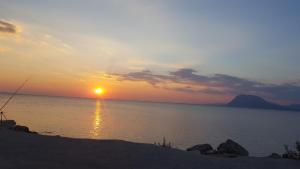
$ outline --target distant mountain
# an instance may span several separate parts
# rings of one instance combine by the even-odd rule
[[[262,98],[258,96],[250,95],[238,95],[231,101],[226,105],[230,107],[250,108],[267,109],[286,110],[300,110],[300,105],[294,105],[286,106],[278,105],[278,104],[267,101]]]
[[[300,110],[300,104],[293,104],[289,105],[289,108],[293,109]]]

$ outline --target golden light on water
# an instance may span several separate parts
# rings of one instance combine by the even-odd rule
[[[100,128],[101,130],[102,120],[102,108],[101,101],[99,100],[96,101],[94,116],[93,124],[93,128],[91,132],[92,136],[92,137],[97,138],[99,136]]]

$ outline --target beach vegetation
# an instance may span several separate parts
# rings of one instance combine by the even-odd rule
[[[158,142],[157,143],[155,142],[154,144],[161,147],[166,148],[174,148],[174,147],[171,142],[168,142],[164,136],[163,139],[162,143]]]

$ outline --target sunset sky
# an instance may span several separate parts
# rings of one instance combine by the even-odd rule
[[[201,103],[222,103],[228,101],[237,94],[254,94],[282,104],[300,103],[300,1],[296,0],[167,0],[76,0],[69,1],[52,0],[21,0],[0,0],[0,92],[12,92],[29,76],[29,80],[21,93],[83,97],[95,97],[94,89],[98,87],[105,89],[102,97],[113,99],[143,100],[172,102]]]

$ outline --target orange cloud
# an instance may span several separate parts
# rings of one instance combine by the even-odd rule
[[[1,48],[0,46],[0,53],[3,53],[9,50],[8,48]]]

